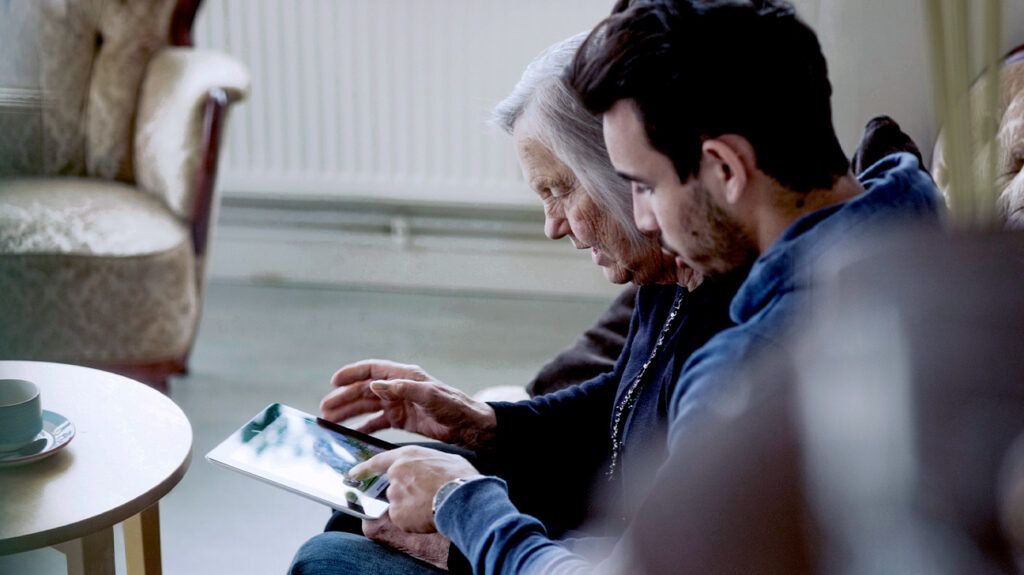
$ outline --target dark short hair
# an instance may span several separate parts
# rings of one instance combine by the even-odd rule
[[[849,170],[849,163],[837,139],[832,122],[827,66],[815,33],[797,17],[791,4],[778,0],[732,1],[718,0],[663,0],[637,3],[603,21],[588,37],[567,73],[570,84],[590,111],[601,115],[622,99],[635,100],[651,146],[668,157],[684,183],[698,172],[703,140],[734,133],[748,139],[756,154],[758,167],[785,187],[801,192],[830,187]]]

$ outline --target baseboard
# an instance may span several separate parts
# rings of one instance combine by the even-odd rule
[[[221,207],[208,272],[210,280],[270,284],[284,284],[524,296],[610,298],[621,289],[607,282],[587,254],[573,249],[567,241],[553,242],[542,236],[543,217],[537,209],[287,199],[268,199],[235,194],[226,196]]]
[[[0,109],[23,109],[38,110],[43,108],[44,104],[43,91],[33,88],[6,86],[0,86]]]

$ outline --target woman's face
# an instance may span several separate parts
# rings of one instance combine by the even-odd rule
[[[573,172],[546,146],[537,139],[532,124],[534,120],[527,114],[516,122],[513,132],[518,158],[526,180],[545,205],[545,234],[551,239],[559,239],[568,236],[577,249],[590,249],[594,263],[602,267],[606,278],[613,283],[622,284],[631,281],[638,284],[677,282],[674,259],[661,251],[656,239],[645,237],[640,245],[634,245],[623,227],[594,201],[591,195],[580,183]]]

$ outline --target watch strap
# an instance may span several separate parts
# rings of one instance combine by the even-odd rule
[[[446,483],[441,486],[436,493],[433,499],[432,508],[432,515],[436,515],[436,512],[449,496],[459,487],[471,481],[474,478],[457,478]]]

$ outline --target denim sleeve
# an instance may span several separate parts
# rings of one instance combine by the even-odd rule
[[[755,363],[762,353],[770,352],[780,354],[785,352],[778,342],[784,340],[786,325],[781,319],[791,312],[788,303],[772,305],[771,314],[756,326],[735,327],[718,334],[688,360],[681,373],[669,401],[668,451],[675,454],[677,443],[708,418],[724,415],[770,390],[758,387],[756,374],[749,370],[758,368]],[[766,336],[765,332],[779,334],[775,338]]]
[[[573,553],[560,543],[549,539],[544,527],[537,519],[519,512],[509,499],[505,481],[495,477],[489,477],[469,482],[453,491],[437,511],[435,520],[438,530],[447,537],[464,553],[476,574],[558,573],[563,574],[590,573],[595,565],[583,557]]]

